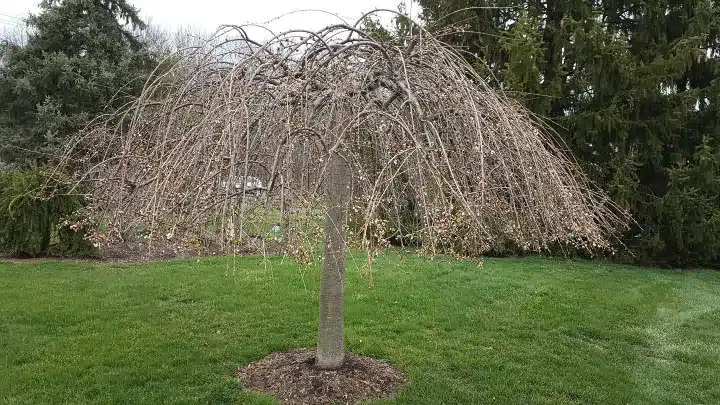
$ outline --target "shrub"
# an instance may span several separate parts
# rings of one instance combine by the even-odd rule
[[[19,257],[35,257],[53,253],[65,256],[84,257],[97,255],[95,249],[85,237],[85,226],[78,227],[65,221],[85,205],[83,196],[67,194],[67,190],[62,190],[63,186],[48,189],[47,184],[59,184],[55,181],[48,182],[48,175],[39,168],[30,171],[0,173],[0,251]]]

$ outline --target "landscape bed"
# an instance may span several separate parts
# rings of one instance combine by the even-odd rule
[[[639,268],[595,262],[539,259],[489,259],[479,264],[442,258],[430,260],[394,250],[381,256],[369,270],[361,254],[350,258],[346,289],[346,344],[351,352],[384,360],[408,375],[407,386],[391,404],[720,404],[720,272],[680,271]],[[238,369],[273,352],[314,347],[317,324],[319,265],[301,266],[286,258],[237,257],[122,265],[84,262],[0,262],[0,404],[274,404],[275,399],[245,390],[237,377]]]

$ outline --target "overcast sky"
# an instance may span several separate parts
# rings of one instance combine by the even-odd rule
[[[305,9],[324,10],[338,14],[353,22],[364,12],[377,8],[384,8],[396,10],[400,0],[233,0],[130,0],[140,10],[141,17],[165,28],[189,27],[213,32],[220,24],[265,23],[286,13]],[[292,14],[270,22],[269,27],[276,32],[292,28],[317,29],[338,21],[336,17],[317,11],[305,11]],[[0,0],[0,26],[7,28],[17,23],[30,12],[36,12],[39,0]],[[414,16],[420,7],[414,6],[413,14]]]

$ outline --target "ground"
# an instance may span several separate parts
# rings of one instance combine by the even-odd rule
[[[638,268],[594,262],[536,259],[488,259],[483,265],[446,259],[426,260],[394,252],[380,258],[369,272],[360,256],[351,259],[347,287],[347,346],[352,352],[385,360],[407,375],[408,385],[391,404],[720,404],[720,272],[680,271]],[[299,266],[287,259],[235,258],[220,258],[130,265],[56,262],[0,264],[0,404],[274,404],[273,398],[242,389],[236,370],[271,353],[313,346],[317,324],[319,265]]]
[[[348,351],[341,367],[337,369],[321,369],[316,366],[315,350],[305,348],[273,353],[238,370],[238,376],[244,388],[270,394],[276,397],[284,405],[324,405],[355,404],[373,399],[393,399],[407,384],[407,376],[385,361],[371,357],[357,355]]]

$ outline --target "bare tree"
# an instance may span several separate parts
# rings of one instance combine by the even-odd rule
[[[143,29],[137,29],[134,33],[141,41],[147,45],[149,50],[156,55],[167,56],[192,47],[204,47],[213,35],[199,28],[187,27],[178,27],[172,30],[153,23],[152,19],[148,19],[147,26]]]
[[[359,222],[359,240],[370,253],[398,228],[400,199],[412,199],[417,227],[411,234],[427,253],[479,254],[509,244],[528,251],[568,245],[590,250],[612,248],[614,232],[627,218],[585,180],[577,164],[566,156],[521,107],[493,90],[459,54],[416,25],[403,41],[381,42],[359,29],[363,20],[353,25],[338,24],[316,32],[299,30],[281,33],[264,42],[252,41],[241,26],[224,27],[204,48],[192,48],[171,59],[170,68],[157,74],[134,104],[92,126],[70,144],[60,167],[95,174],[91,213],[104,230],[95,236],[105,244],[138,224],[150,229],[150,240],[181,242],[210,231],[230,247],[247,237],[246,226],[254,217],[245,206],[246,190],[216,192],[218,181],[256,176],[268,184],[265,203],[273,207],[282,199],[283,215],[325,212],[325,262],[322,280],[317,365],[335,369],[343,363],[343,290],[348,211]]]
[[[26,45],[28,40],[29,30],[24,21],[16,20],[0,28],[0,63],[3,63],[3,47],[22,47]]]

